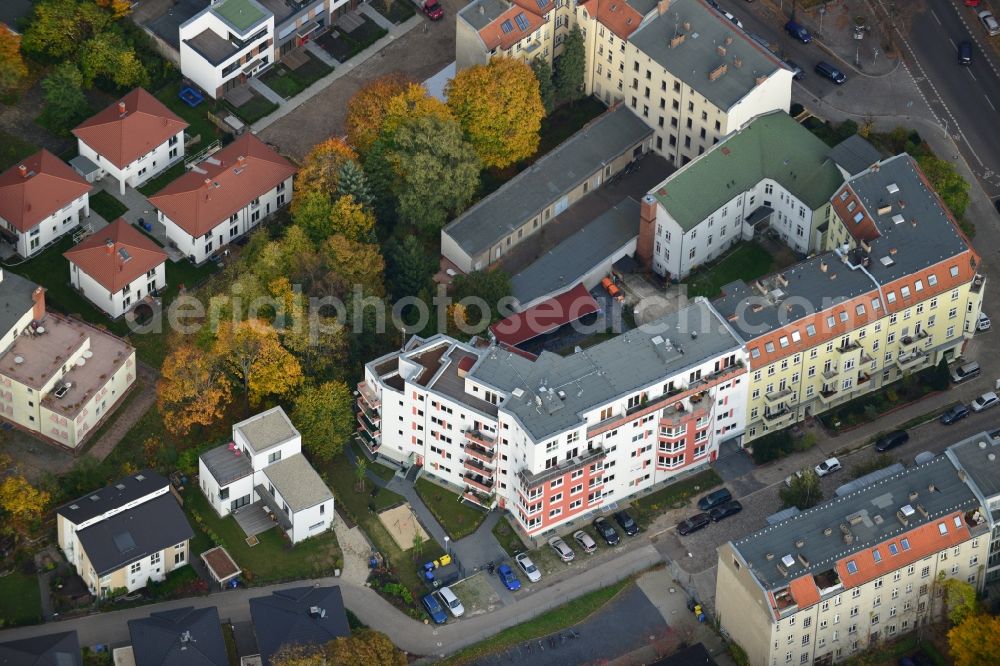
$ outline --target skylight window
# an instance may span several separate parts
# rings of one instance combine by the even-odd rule
[[[915,291],[918,292],[922,291],[924,288],[922,280],[916,280],[915,283],[914,288],[915,286]]]
[[[765,349],[768,353],[772,353],[776,350],[775,349],[773,342],[767,342],[765,345]]]
[[[849,560],[846,565],[848,573],[852,574],[856,574],[858,572],[858,568],[855,560]]]
[[[934,286],[938,283],[938,280],[935,274],[930,274],[927,279],[928,281],[928,285],[933,287]]]
[[[901,546],[904,551],[908,551],[910,549],[910,545],[908,539],[909,538],[902,538],[900,542]]]
[[[877,548],[872,551],[872,555],[875,562],[877,563],[881,562],[882,558],[880,551]]]
[[[811,324],[807,324],[806,329],[807,335],[811,337],[815,335],[816,332],[815,325]]]
[[[950,270],[950,275],[953,277],[957,277],[959,273],[959,271],[958,266],[951,266],[949,270]]]
[[[836,322],[834,317],[832,316],[828,316],[827,319],[827,326],[832,329],[835,326]]]
[[[957,528],[960,528],[962,524],[961,521],[961,517],[959,516],[954,516],[953,519],[954,526]]]
[[[878,298],[871,300],[871,305],[874,311],[875,310],[880,310],[881,308],[881,304]]]
[[[840,321],[846,323],[848,320],[848,313],[845,311],[839,313],[839,317]]]
[[[948,528],[946,523],[943,522],[938,524],[939,533],[942,535],[947,535],[948,531]]]
[[[779,343],[782,348],[786,348],[789,344],[789,340],[787,336],[783,336],[779,339]]]
[[[760,356],[760,352],[758,347],[755,347],[750,350],[751,356],[753,358],[757,358]]]
[[[792,341],[798,343],[801,339],[801,335],[799,331],[795,330],[796,331],[792,331],[791,336]]]
[[[865,313],[865,308],[863,304],[858,304],[856,307],[856,314],[859,316],[863,316]]]
[[[864,218],[864,213],[860,211],[859,212],[855,214],[853,219],[855,223],[860,223]]]
[[[889,549],[890,554],[894,556],[898,554],[899,550],[898,546],[894,543],[890,543],[888,547]]]
[[[896,296],[895,292],[891,291],[886,293],[887,302],[891,304],[896,302]]]
[[[901,294],[903,298],[909,298],[910,296],[910,290],[908,286],[902,286],[901,289]]]
[[[515,21],[520,29],[523,31],[527,31],[529,27],[529,24],[527,19],[523,13],[519,13],[515,18]]]

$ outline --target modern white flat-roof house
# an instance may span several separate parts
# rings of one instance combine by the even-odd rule
[[[233,425],[233,441],[202,454],[199,459],[199,478],[201,490],[221,517],[238,512],[260,512],[269,514],[272,520],[283,529],[293,544],[330,529],[333,520],[334,498],[328,487],[301,453],[301,436],[280,406]]]
[[[157,210],[159,221],[165,225],[167,237],[195,264],[201,264],[222,248],[259,225],[263,219],[291,201],[295,167],[252,134],[246,132],[225,148],[204,160],[148,200]]]
[[[74,168],[91,183],[108,175],[118,181],[120,193],[124,194],[126,185],[136,187],[153,178],[184,158],[184,131],[189,125],[143,88],[137,88],[75,128],[72,133],[77,137],[79,154],[73,161]]]
[[[171,492],[170,482],[160,474],[144,469],[113,484],[67,503],[56,510],[58,541],[61,550],[93,594],[103,597],[115,590],[125,589],[130,592],[146,586],[149,581],[161,581],[173,570],[186,565],[189,560],[189,541],[194,535],[177,500]]]
[[[71,168],[44,148],[0,174],[0,236],[11,244],[20,256],[27,258],[42,250],[50,243],[78,226],[82,218],[89,217],[89,191],[93,188]]]
[[[71,284],[89,300],[113,318],[121,316],[144,298],[153,295],[166,286],[165,268],[166,254],[156,243],[120,218],[108,226],[89,236],[64,254],[69,262]]]

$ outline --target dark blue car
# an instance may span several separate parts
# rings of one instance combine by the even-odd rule
[[[516,591],[520,589],[521,585],[520,581],[512,570],[508,564],[502,564],[497,567],[497,574],[502,582],[509,591]]]
[[[447,620],[447,616],[443,608],[436,598],[431,593],[421,598],[421,602],[431,618],[436,624],[444,624]]]

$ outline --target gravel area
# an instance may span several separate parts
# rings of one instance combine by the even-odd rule
[[[487,578],[488,574],[480,572],[452,586],[451,589],[459,599],[465,609],[465,615],[469,616],[482,615],[495,609],[500,603],[500,599]]]

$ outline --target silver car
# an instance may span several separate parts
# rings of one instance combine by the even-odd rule
[[[515,560],[529,580],[531,582],[538,582],[542,577],[541,573],[526,553],[521,553],[515,557]]]
[[[548,544],[556,553],[563,562],[571,562],[575,557],[574,553],[561,537],[554,537],[548,540]]]
[[[597,544],[588,533],[582,530],[579,530],[572,535],[574,539],[587,554],[593,553],[597,548]]]

